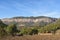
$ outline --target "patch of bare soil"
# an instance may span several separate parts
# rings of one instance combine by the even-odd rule
[[[13,36],[6,37],[2,39],[0,39],[1,40],[60,40],[60,35],[27,35],[23,36],[19,36],[11,37]]]

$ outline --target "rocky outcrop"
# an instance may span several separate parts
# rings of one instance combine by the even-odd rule
[[[44,22],[51,23],[57,20],[56,19],[56,18],[47,17],[43,16],[38,16],[40,17],[15,17],[11,18],[1,19],[4,23],[8,24],[13,22],[18,23],[29,23],[33,22],[34,23],[38,23],[43,21]]]

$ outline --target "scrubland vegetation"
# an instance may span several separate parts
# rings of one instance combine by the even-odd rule
[[[45,26],[42,27],[38,26],[40,27],[35,26],[37,27],[23,27],[23,28],[18,30],[16,24],[14,23],[8,25],[4,24],[0,19],[0,39],[3,38],[3,40],[6,36],[7,39],[6,40],[59,40],[59,36],[55,35],[56,31],[59,29],[60,29],[60,19],[55,22]],[[50,33],[55,34],[51,36],[52,35],[38,35],[38,33]],[[28,37],[28,35],[29,35],[29,36]],[[9,39],[9,38],[10,38],[11,39]]]

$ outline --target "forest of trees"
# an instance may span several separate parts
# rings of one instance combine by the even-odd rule
[[[10,36],[17,36],[15,35],[19,36],[28,35],[32,35],[40,33],[55,33],[56,31],[56,30],[60,29],[60,19],[55,22],[45,26],[41,27],[36,27],[38,26],[34,27],[23,27],[23,28],[18,30],[16,24],[13,23],[8,25],[4,24],[0,19],[0,37],[12,35]]]

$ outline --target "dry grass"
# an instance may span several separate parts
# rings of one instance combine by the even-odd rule
[[[1,40],[60,40],[60,35],[34,35],[30,36],[32,35],[29,35],[25,36],[16,36],[14,37],[10,36],[6,38],[0,39]]]

